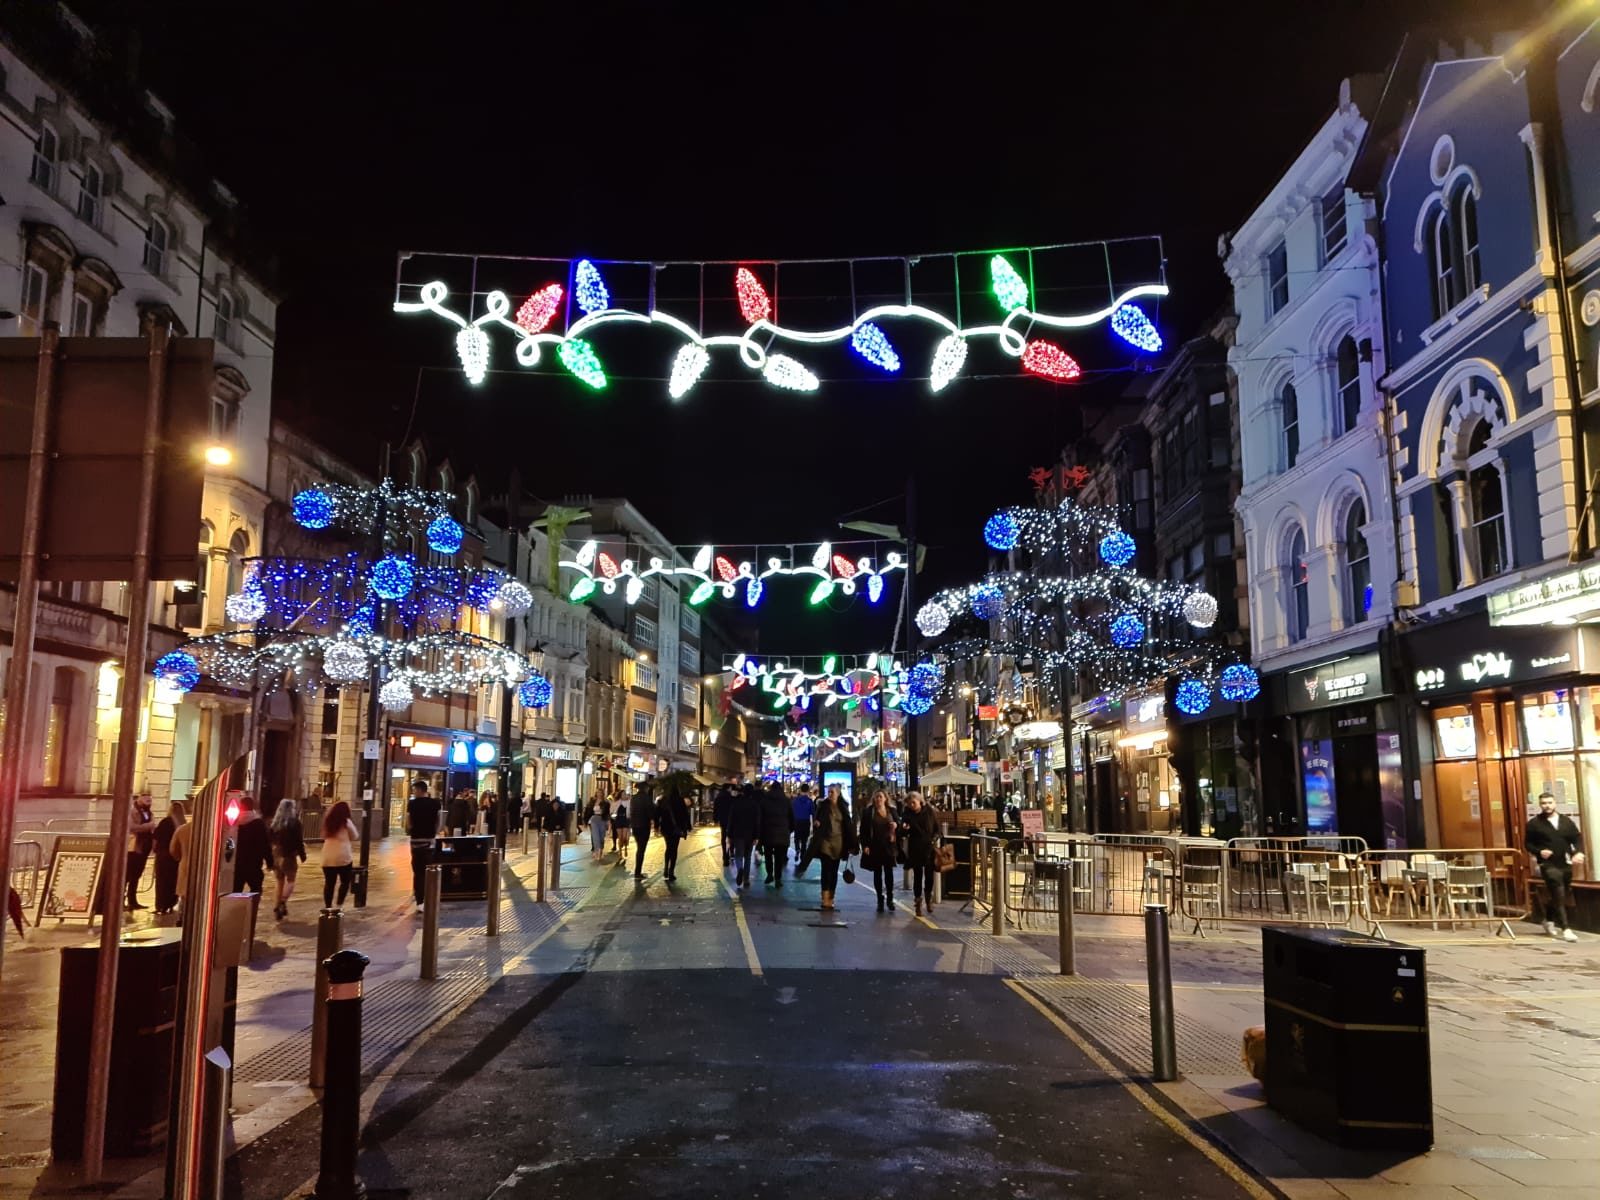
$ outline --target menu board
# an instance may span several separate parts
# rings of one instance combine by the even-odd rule
[[[1023,809],[1020,814],[1020,820],[1022,832],[1025,837],[1031,837],[1042,836],[1044,832],[1044,814],[1042,810],[1036,809]]]
[[[106,846],[107,834],[72,834],[58,837],[54,846],[35,924],[48,917],[63,921],[81,921],[86,924],[93,923],[94,901]]]

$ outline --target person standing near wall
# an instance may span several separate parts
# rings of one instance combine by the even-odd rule
[[[1579,940],[1567,923],[1566,909],[1571,887],[1572,867],[1585,861],[1580,833],[1572,819],[1558,813],[1554,796],[1546,790],[1538,798],[1540,811],[1529,822],[1525,832],[1525,845],[1546,888],[1547,898],[1544,927],[1547,934],[1570,942]]]

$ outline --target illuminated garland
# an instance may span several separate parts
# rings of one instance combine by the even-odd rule
[[[291,516],[302,528],[319,531],[330,529],[353,535],[369,535],[381,521],[392,535],[410,536],[413,531],[427,529],[431,545],[436,534],[444,540],[433,547],[443,553],[455,553],[460,547],[462,528],[448,513],[454,498],[450,492],[411,488],[385,478],[378,486],[369,488],[326,482],[302,490],[290,500]]]
[[[683,556],[674,551],[671,560],[652,554],[642,566],[629,557],[615,558],[592,539],[579,546],[571,558],[560,559],[559,566],[575,571],[580,577],[568,590],[568,600],[578,604],[599,592],[612,596],[621,586],[626,604],[633,605],[641,598],[646,581],[653,577],[680,578],[692,583],[685,602],[697,608],[718,594],[726,600],[741,595],[747,607],[755,608],[764,596],[766,580],[775,577],[808,577],[817,580],[808,597],[810,605],[818,605],[836,593],[850,597],[862,586],[870,603],[878,603],[883,596],[886,575],[906,569],[903,555],[896,550],[884,553],[882,566],[874,566],[873,556],[852,557],[838,551],[842,547],[867,545],[876,548],[880,543],[819,543],[810,554],[809,561],[796,562],[792,549],[789,558],[769,556],[765,568],[758,571],[750,560],[732,558],[708,545],[698,547],[688,565],[682,565]]]
[[[779,743],[763,743],[763,775],[806,776],[812,762],[855,761],[872,752],[879,744],[879,734],[874,730],[831,732],[825,728],[815,733],[805,729],[783,731]]]
[[[776,322],[774,302],[756,273],[745,265],[732,269],[727,280],[747,328],[741,333],[706,336],[690,323],[652,306],[646,312],[614,306],[600,270],[590,259],[579,260],[573,270],[574,298],[584,314],[563,332],[551,330],[562,292],[560,283],[546,283],[515,308],[505,291],[487,292],[484,313],[470,319],[445,306],[449,288],[441,280],[422,284],[418,301],[395,299],[392,309],[398,313],[430,312],[456,326],[456,349],[465,376],[474,384],[482,383],[490,366],[490,343],[485,329],[498,326],[516,335],[515,361],[524,368],[538,365],[545,345],[553,345],[563,366],[576,378],[595,389],[606,387],[605,371],[588,337],[606,324],[627,323],[665,326],[684,340],[671,362],[668,394],[678,400],[704,375],[713,349],[735,348],[739,362],[777,388],[815,392],[819,379],[804,363],[770,348],[777,342],[816,347],[847,341],[864,360],[887,373],[899,372],[903,361],[880,323],[889,320],[927,323],[945,331],[929,365],[930,389],[940,392],[960,373],[970,341],[990,339],[1029,374],[1060,382],[1074,381],[1083,373],[1077,361],[1056,343],[1030,336],[1034,329],[1082,330],[1108,322],[1111,332],[1141,352],[1157,352],[1163,343],[1148,315],[1132,301],[1169,294],[1165,283],[1146,283],[1127,289],[1104,307],[1071,315],[1051,315],[1031,308],[1030,285],[1003,254],[990,258],[991,291],[1002,315],[1000,322],[962,326],[938,310],[912,302],[908,284],[905,304],[876,304],[837,328],[815,330],[786,327]]]
[[[763,663],[742,653],[735,656],[726,670],[732,675],[727,690],[732,697],[745,689],[767,696],[771,706],[781,712],[792,705],[804,711],[837,707],[847,712],[863,707],[876,713],[880,706],[891,709],[900,706],[909,691],[909,673],[888,655],[870,654],[857,664],[841,666],[840,656],[824,656],[817,672],[807,671],[805,659],[798,663],[782,658]]]
[[[246,560],[244,583],[225,603],[225,614],[234,624],[331,629],[346,623],[370,629],[376,620],[380,600],[407,630],[420,625],[439,629],[455,624],[463,607],[519,615],[532,606],[532,596],[526,586],[493,568],[421,566],[408,555],[390,555],[373,564],[354,552],[323,560],[280,557]]]

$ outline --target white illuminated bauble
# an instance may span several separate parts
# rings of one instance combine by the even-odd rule
[[[262,587],[256,583],[247,583],[240,592],[228,596],[225,602],[225,615],[229,621],[240,624],[250,624],[259,620],[265,615],[267,608],[267,601]]]
[[[386,711],[400,711],[409,707],[413,700],[412,688],[408,681],[403,678],[394,678],[385,682],[379,690],[379,702]]]
[[[522,615],[529,611],[533,603],[533,595],[526,585],[517,580],[508,578],[499,586],[497,597],[506,616],[514,617]]]
[[[1218,615],[1218,601],[1207,592],[1195,592],[1185,599],[1182,606],[1182,613],[1187,622],[1198,629],[1210,628],[1215,622]]]
[[[368,673],[369,663],[366,653],[355,643],[348,641],[335,641],[327,646],[323,654],[323,670],[328,679],[336,683],[353,683],[364,679]]]
[[[928,601],[918,611],[915,620],[919,630],[926,637],[938,637],[947,629],[950,621],[950,613],[945,607],[933,601]]]

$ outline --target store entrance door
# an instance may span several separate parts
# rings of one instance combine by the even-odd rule
[[[1369,848],[1383,849],[1386,845],[1382,819],[1376,743],[1371,733],[1358,736],[1335,738],[1333,742],[1333,773],[1338,833],[1343,836],[1363,838]]]

